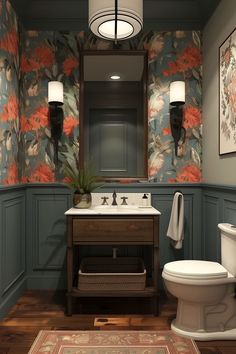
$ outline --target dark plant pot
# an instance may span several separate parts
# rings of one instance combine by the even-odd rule
[[[89,193],[83,194],[76,192],[75,191],[73,198],[73,202],[74,208],[82,209],[89,208],[90,208],[92,201],[91,194]]]

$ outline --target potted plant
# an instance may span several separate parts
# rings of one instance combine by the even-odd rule
[[[83,166],[82,169],[79,165],[79,162],[77,157],[78,155],[73,148],[67,145],[67,151],[60,154],[63,156],[63,171],[65,175],[65,179],[64,180],[74,192],[73,199],[73,206],[76,208],[90,208],[92,200],[91,195],[92,191],[99,186],[98,182],[98,178],[92,174],[92,170],[88,164]]]

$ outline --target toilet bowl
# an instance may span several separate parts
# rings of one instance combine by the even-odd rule
[[[218,224],[221,231],[221,236],[222,264],[215,262],[196,260],[188,260],[176,261],[165,264],[162,275],[166,289],[178,299],[176,319],[172,322],[171,327],[174,332],[186,336],[199,340],[212,340],[223,339],[236,340],[236,309],[235,288],[236,280],[235,276],[236,270],[236,245],[236,230],[232,228],[230,224]],[[222,260],[227,257],[227,268]],[[224,246],[226,240],[226,247]]]

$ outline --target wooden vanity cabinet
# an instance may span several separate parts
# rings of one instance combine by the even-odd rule
[[[159,259],[159,215],[142,215],[138,216],[132,215],[122,215],[118,216],[102,215],[67,215],[67,315],[72,315],[72,301],[74,297],[153,297],[154,315],[158,315],[158,293]],[[73,280],[79,270],[75,270],[73,256],[75,247],[79,247],[83,245],[110,245],[114,246],[123,245],[132,245],[136,246],[141,245],[149,245],[152,249],[152,258],[150,261],[152,268],[152,272],[151,285],[140,291],[128,291],[124,290],[120,291],[82,291],[73,285]]]

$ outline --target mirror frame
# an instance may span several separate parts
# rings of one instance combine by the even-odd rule
[[[84,104],[85,99],[84,96],[84,57],[89,55],[94,56],[102,55],[104,56],[109,55],[134,56],[138,56],[142,55],[144,59],[144,67],[142,80],[143,86],[143,130],[144,152],[143,165],[144,176],[117,177],[102,177],[103,181],[126,182],[144,181],[148,180],[148,99],[147,95],[148,79],[148,52],[145,50],[125,50],[115,49],[113,50],[85,50],[81,51],[79,61],[80,65],[79,66],[80,83],[79,92],[79,153],[79,163],[80,167],[84,167],[86,154],[85,147],[85,120],[84,111],[85,113]]]

